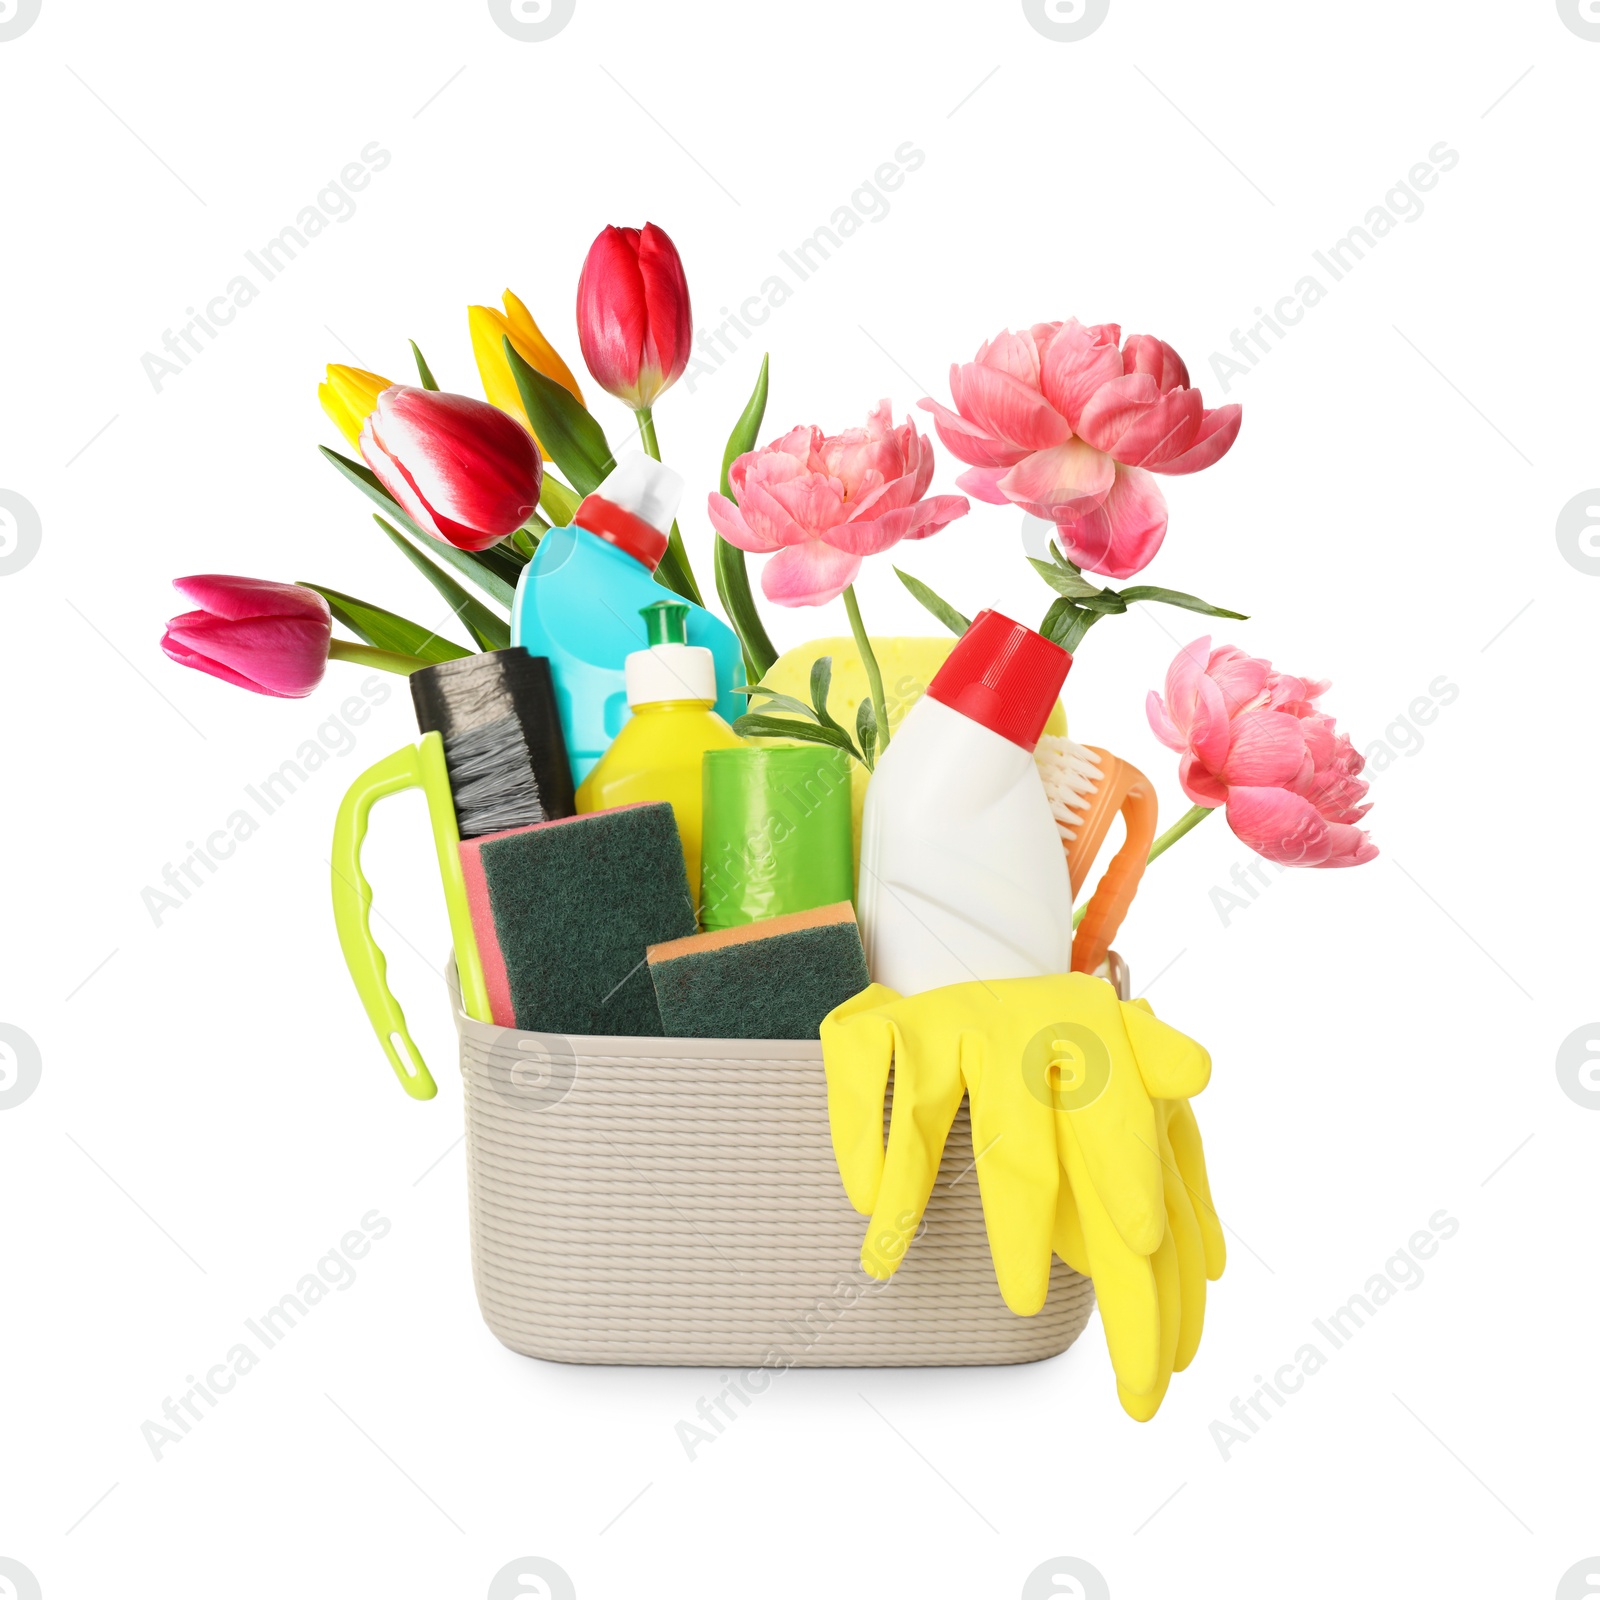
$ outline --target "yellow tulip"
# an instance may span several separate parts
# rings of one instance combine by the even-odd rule
[[[357,446],[366,419],[376,408],[377,396],[392,385],[392,380],[364,370],[346,365],[330,364],[327,368],[327,381],[318,386],[318,396],[327,415],[352,446]]]
[[[582,395],[572,372],[542,333],[526,307],[509,289],[503,294],[504,312],[476,304],[468,308],[469,327],[474,354],[486,397],[494,405],[520,421],[533,432],[503,348],[503,341],[509,338],[514,349],[534,369],[566,389],[583,405]],[[541,452],[547,461],[550,456],[541,444]]]

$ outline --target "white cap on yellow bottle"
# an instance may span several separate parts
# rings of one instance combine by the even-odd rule
[[[714,659],[710,649],[686,644],[688,609],[687,603],[661,600],[641,609],[650,642],[649,648],[631,653],[625,659],[625,689],[629,706],[670,701],[693,701],[716,702],[717,690]]]

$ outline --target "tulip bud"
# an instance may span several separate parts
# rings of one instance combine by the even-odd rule
[[[464,396],[396,385],[384,390],[359,439],[361,454],[383,485],[422,529],[442,542],[470,551],[484,550],[522,526],[538,505],[543,469],[539,451],[527,430],[490,404]]]
[[[318,397],[326,413],[349,443],[356,447],[367,416],[375,409],[378,395],[391,385],[391,380],[365,370],[345,365],[331,364],[327,367],[327,381],[318,386]]]
[[[258,694],[298,699],[309,694],[323,678],[330,650],[332,615],[323,596],[303,586],[228,575],[197,575],[174,580],[174,587],[201,608],[170,619],[160,646],[172,660]]]
[[[509,339],[516,352],[536,371],[567,389],[582,406],[582,394],[570,369],[544,336],[524,304],[508,289],[503,294],[505,313],[478,304],[468,308],[469,330],[480,377],[489,402],[532,429],[504,349],[504,340]],[[541,457],[551,459],[541,443]]]
[[[587,366],[600,386],[635,410],[644,410],[685,371],[691,352],[692,320],[688,289],[679,254],[666,232],[649,223],[642,229],[608,227],[593,241],[585,261],[578,287],[577,316],[581,348]]]

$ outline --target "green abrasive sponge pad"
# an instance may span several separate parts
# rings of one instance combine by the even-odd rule
[[[821,1021],[835,1008],[867,987],[869,978],[862,943],[851,904],[846,902],[651,945],[647,961],[665,1035],[672,1037],[783,1040],[818,1039]]]
[[[664,1030],[645,959],[649,945],[693,933],[696,923],[678,830],[670,804],[625,806],[526,826],[461,842],[463,873],[495,1024],[527,1030],[584,1035],[660,1036]]]

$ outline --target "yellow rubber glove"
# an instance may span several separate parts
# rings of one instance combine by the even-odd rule
[[[858,1211],[871,1217],[859,1260],[865,1272],[885,1280],[898,1268],[923,1216],[949,1132],[964,1094],[968,1097],[979,1187],[997,1282],[1010,1309],[1031,1316],[1042,1307],[1048,1287],[1059,1166],[1050,1106],[1030,1093],[1017,1066],[1023,1043],[1000,995],[1008,984],[951,986],[904,999],[878,984],[830,1014],[821,1026],[834,1150],[847,1193]],[[883,1140],[884,1105],[891,1066],[896,1077],[887,1150]]]
[[[1055,1253],[1093,1280],[1123,1408],[1138,1420],[1148,1420],[1158,1410],[1173,1372],[1183,1370],[1195,1356],[1203,1328],[1207,1279],[1219,1278],[1226,1262],[1221,1229],[1211,1199],[1198,1128],[1186,1097],[1173,1094],[1185,1086],[1191,1094],[1204,1087],[1204,1073],[1197,1081],[1157,1070],[1147,1073],[1146,1087],[1173,1097],[1154,1099],[1166,1226],[1159,1246],[1146,1257],[1131,1248],[1106,1215],[1080,1150],[1070,1112],[1057,1125],[1067,1177],[1058,1194]],[[1132,1007],[1155,1021],[1146,1001]],[[1146,1033],[1145,1023],[1133,1023],[1134,1032]]]
[[[1080,973],[956,985],[903,998],[876,984],[831,1014],[821,1025],[834,1149],[847,1193],[857,1210],[872,1217],[860,1259],[864,1270],[881,1279],[893,1274],[921,1220],[963,1092],[969,1099],[978,1178],[997,1281],[1008,1307],[1030,1316],[1045,1302],[1063,1167],[1070,1179],[1089,1242],[1074,1253],[1118,1278],[1113,1311],[1130,1391],[1147,1394],[1158,1385],[1162,1320],[1154,1266],[1169,1225],[1154,1096],[1187,1096],[1203,1089],[1210,1061],[1201,1047],[1139,1008],[1121,1003],[1106,982]],[[891,1066],[895,1082],[887,1153],[882,1142],[883,1109]]]

